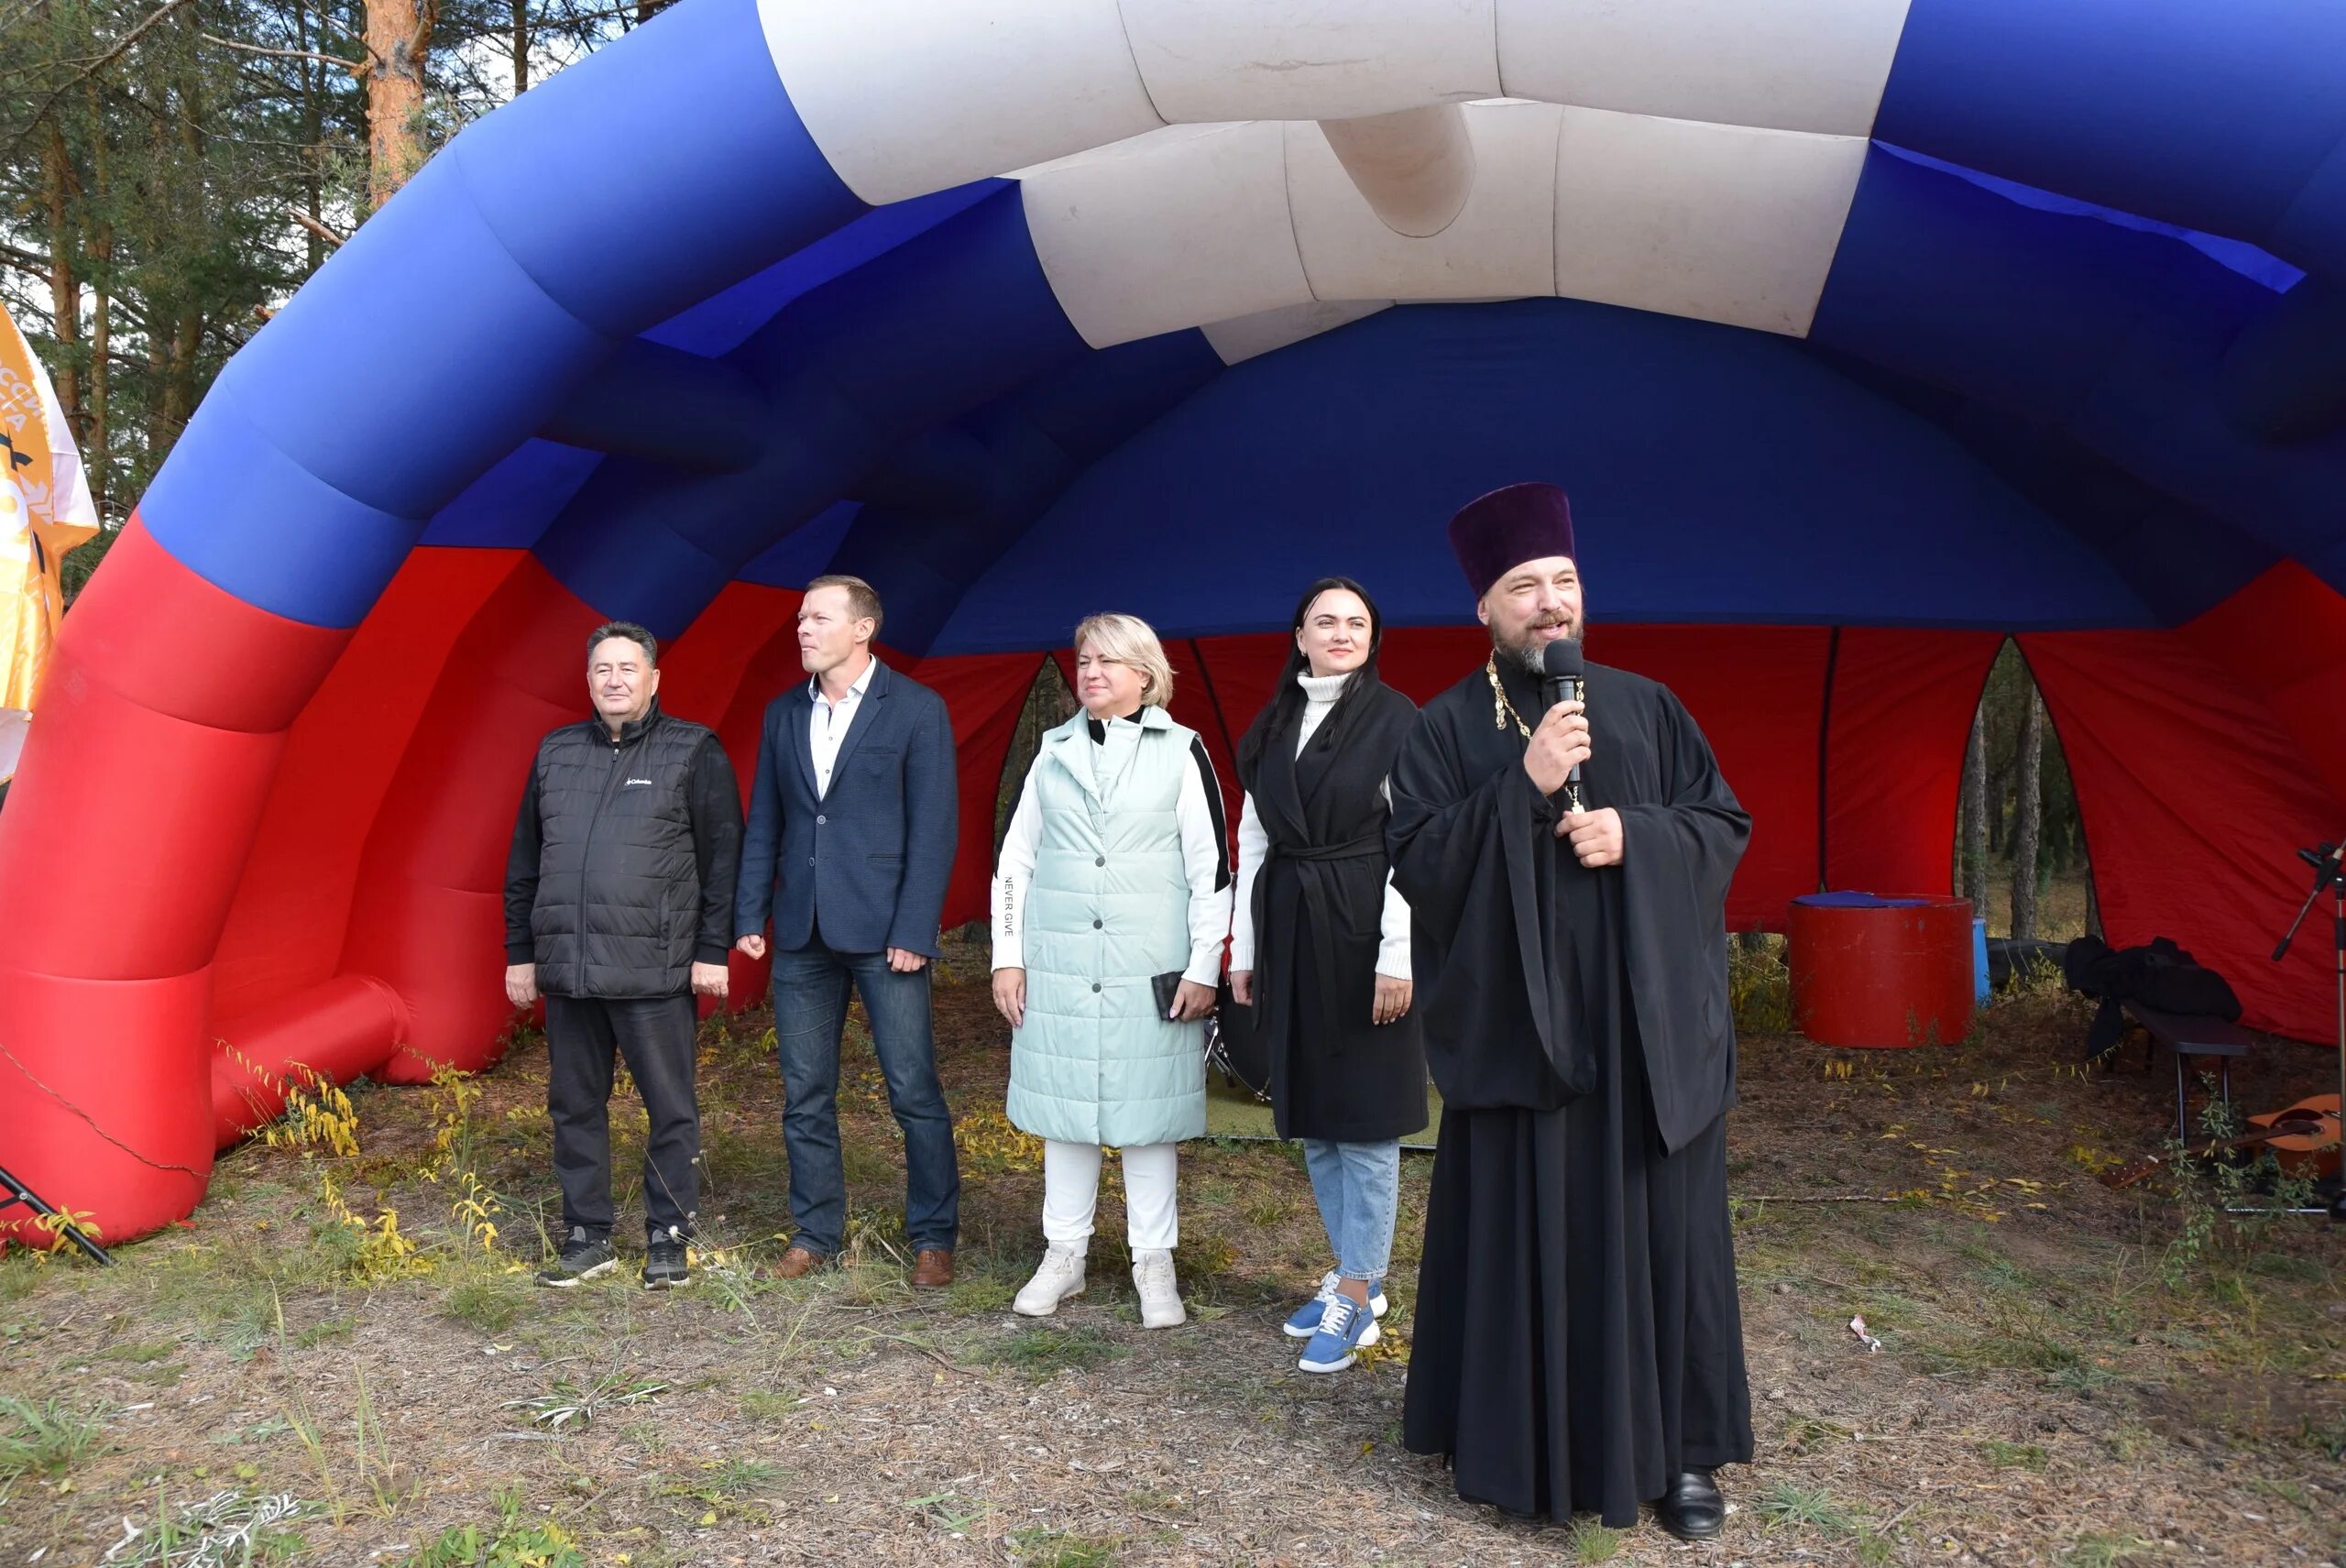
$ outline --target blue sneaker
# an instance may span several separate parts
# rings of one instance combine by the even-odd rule
[[[1346,1297],[1336,1295],[1326,1303],[1321,1323],[1299,1361],[1299,1368],[1305,1373],[1334,1373],[1353,1365],[1358,1347],[1373,1343],[1378,1332],[1372,1310],[1365,1310]]]
[[[1327,1305],[1338,1293],[1339,1275],[1332,1271],[1323,1276],[1317,1294],[1291,1315],[1283,1325],[1283,1332],[1290,1338],[1310,1339],[1317,1332]],[[1389,1305],[1379,1280],[1372,1288],[1370,1305],[1373,1316],[1368,1333],[1363,1343],[1375,1343],[1377,1334],[1374,1321],[1387,1315]]]

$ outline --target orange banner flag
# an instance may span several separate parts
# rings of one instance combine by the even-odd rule
[[[64,554],[96,535],[100,527],[73,439],[47,374],[4,309],[0,311],[0,743],[22,729],[31,710],[63,611],[61,563]],[[13,746],[0,744],[0,781],[13,773]]]

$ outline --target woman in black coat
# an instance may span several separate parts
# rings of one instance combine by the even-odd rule
[[[1289,1336],[1310,1340],[1299,1364],[1305,1372],[1339,1372],[1377,1337],[1398,1198],[1399,1138],[1427,1125],[1424,1057],[1411,1007],[1408,907],[1391,885],[1385,845],[1386,777],[1416,718],[1415,706],[1377,676],[1381,622],[1367,592],[1348,578],[1315,582],[1297,608],[1294,649],[1272,699],[1243,737],[1237,760],[1244,795],[1231,968],[1233,997],[1254,1008],[1254,1025],[1267,1052],[1277,1131],[1300,1142],[1337,1266],[1285,1326]]]

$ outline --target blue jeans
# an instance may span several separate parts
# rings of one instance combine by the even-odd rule
[[[1397,1210],[1400,1145],[1398,1140],[1367,1143],[1305,1139],[1300,1142],[1321,1217],[1343,1278],[1373,1282],[1382,1279],[1388,1266]]]
[[[928,969],[903,974],[891,970],[884,953],[835,953],[817,939],[805,948],[774,953],[773,983],[778,1057],[786,1096],[784,1132],[790,1169],[790,1202],[796,1227],[794,1244],[826,1257],[843,1245],[846,1201],[836,1102],[841,1040],[851,987],[862,997],[893,1112],[904,1135],[906,1166],[905,1230],[913,1249],[952,1249],[957,1243],[959,1180],[950,1117],[935,1067]]]

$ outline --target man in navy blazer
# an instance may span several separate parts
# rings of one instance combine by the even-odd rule
[[[830,576],[808,585],[796,626],[806,684],[787,688],[767,707],[736,891],[736,947],[754,959],[764,955],[771,916],[777,1048],[786,1095],[784,1128],[796,1232],[776,1271],[798,1278],[836,1255],[844,1241],[845,1191],[836,1107],[839,1051],[850,986],[862,997],[893,1110],[906,1140],[906,1236],[915,1254],[913,1284],[935,1288],[950,1284],[958,1230],[959,1181],[951,1124],[935,1066],[928,965],[938,954],[942,906],[957,841],[958,795],[952,731],[944,702],[934,692],[885,667],[871,652],[883,614],[877,595],[861,578]]]

